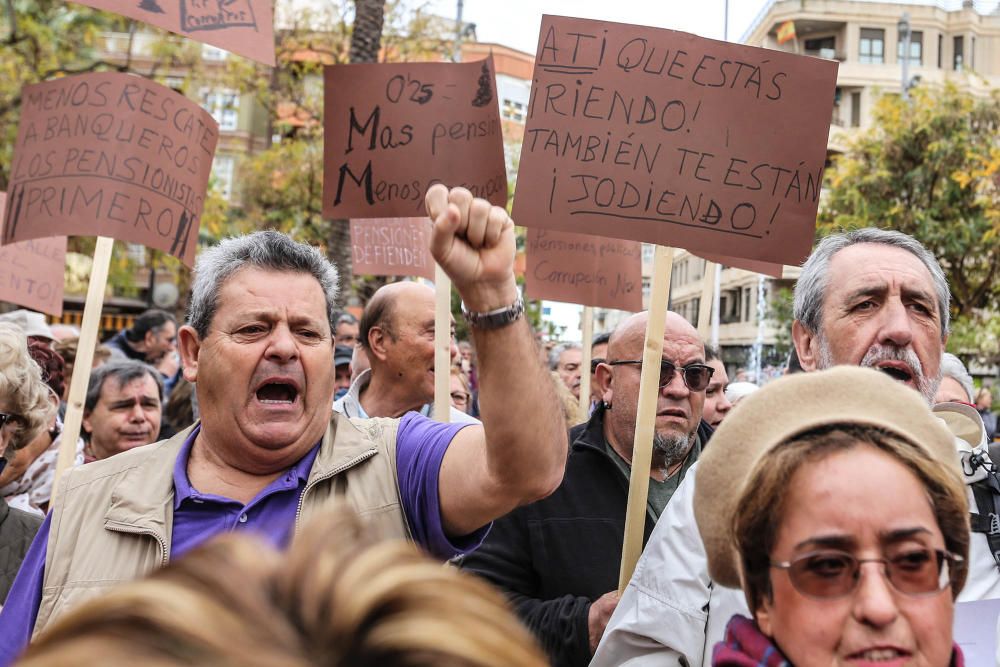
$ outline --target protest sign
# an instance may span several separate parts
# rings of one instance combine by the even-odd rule
[[[218,135],[218,125],[206,111],[179,93],[146,79],[118,72],[86,73],[24,87],[20,125],[11,170],[3,244],[58,235],[85,235],[106,236],[149,246],[173,254],[189,265],[193,264],[202,209]]]
[[[416,276],[434,280],[435,264],[430,252],[431,220],[425,217],[391,218],[350,219],[350,231],[352,251],[352,270],[355,275]]]
[[[794,265],[807,255],[812,245],[838,66],[836,62],[711,40],[680,32],[583,19],[543,16],[513,212],[517,223],[579,233],[597,234]]]
[[[18,304],[30,309],[58,316],[62,314],[63,306],[65,259],[67,246],[66,237],[53,237],[32,240],[0,247],[0,300]],[[3,229],[3,210],[7,193],[0,192],[0,229]]]
[[[276,63],[273,30],[273,0],[75,0],[79,3],[141,21],[197,41],[215,46],[273,67]]]
[[[330,217],[407,217],[424,215],[424,194],[433,183],[466,187],[477,197],[484,198],[497,205],[506,206],[507,182],[492,57],[482,61],[466,63],[419,63],[338,65],[325,67],[323,216]]]
[[[532,298],[558,301],[637,312],[642,310],[642,286],[641,243],[610,238],[576,234],[529,227],[527,231],[526,250],[527,263],[525,291]]]
[[[731,257],[712,253],[698,252],[697,255],[708,261],[725,266],[732,267],[770,276],[776,278],[781,278],[783,274],[784,265],[779,263],[774,263],[736,257]]]

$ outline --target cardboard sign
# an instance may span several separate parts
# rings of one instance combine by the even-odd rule
[[[783,274],[784,265],[782,264],[725,256],[712,253],[706,253],[700,252],[696,255],[708,261],[722,265],[737,268],[770,276],[776,278],[781,278]]]
[[[424,194],[435,183],[467,187],[474,195],[504,207],[507,201],[507,182],[492,59],[467,63],[422,63],[338,65],[325,67],[323,216],[328,217],[408,217],[424,215]]]
[[[215,46],[273,67],[276,63],[273,30],[273,0],[76,0],[82,4],[129,17],[203,43]]]
[[[350,219],[350,229],[352,252],[352,268],[354,275],[417,276],[433,280],[435,263],[429,249],[432,222],[427,217],[419,218],[403,218]]]
[[[77,75],[24,87],[21,117],[11,172],[2,244],[59,235],[98,235],[141,244],[173,254],[189,265],[193,264],[202,209],[218,135],[218,125],[200,106],[174,91],[146,79],[122,73],[103,72]]]
[[[572,18],[545,16],[542,22],[513,212],[517,224],[616,237],[778,263],[797,264],[809,253],[813,239],[838,67],[836,62],[716,41],[674,31]]]
[[[57,316],[62,315],[63,305],[65,262],[67,241],[65,236],[37,239],[0,247],[0,300],[17,304],[27,308]],[[7,193],[0,192],[0,229],[3,229],[3,210]]]
[[[543,299],[636,312],[643,310],[642,289],[641,243],[602,237],[568,233],[530,227],[527,231],[527,263],[525,292],[533,298]]]

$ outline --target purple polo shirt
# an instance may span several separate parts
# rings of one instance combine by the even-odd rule
[[[201,493],[191,486],[186,471],[191,448],[198,431],[197,427],[181,447],[174,469],[173,531],[170,557],[176,558],[217,534],[229,531],[248,531],[262,536],[276,547],[285,547],[293,533],[298,503],[319,449],[319,442],[297,463],[273,481],[245,505],[224,497]],[[438,489],[440,465],[454,435],[467,424],[441,424],[411,411],[401,419],[397,435],[397,471],[402,505],[415,541],[434,557],[446,559],[474,550],[486,535],[488,526],[457,540],[446,535],[441,520]],[[29,642],[39,608],[51,514],[44,520],[26,556],[0,615],[0,667],[8,666]]]

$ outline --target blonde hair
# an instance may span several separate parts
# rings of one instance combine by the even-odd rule
[[[964,584],[967,574],[969,539],[969,512],[964,485],[956,470],[950,469],[908,441],[888,431],[876,427],[850,424],[829,426],[801,434],[774,449],[759,460],[743,488],[732,523],[735,546],[739,554],[744,590],[750,611],[754,612],[771,596],[770,577],[770,559],[786,509],[788,486],[794,474],[805,464],[819,461],[835,453],[861,446],[870,446],[892,457],[912,472],[925,488],[948,551],[965,559],[953,568],[951,583],[953,598],[957,596]]]
[[[79,664],[82,655],[101,665],[207,666],[302,667],[321,665],[333,667],[500,667],[509,665],[544,667],[547,663],[530,636],[509,611],[500,595],[472,576],[432,561],[403,540],[379,541],[363,525],[354,511],[343,504],[311,521],[284,557],[250,537],[232,534],[218,537],[144,580],[125,585],[72,611],[49,628],[30,646],[20,666],[41,667]]]
[[[10,411],[23,419],[23,424],[17,429],[11,442],[12,449],[18,449],[30,442],[47,426],[55,411],[55,407],[49,399],[49,387],[42,381],[41,369],[29,354],[26,335],[20,327],[6,322],[0,322],[0,396],[8,403]]]
[[[587,417],[580,409],[579,401],[566,386],[561,378],[556,371],[550,371],[554,387],[562,409],[563,416],[567,429],[586,421]],[[589,376],[584,376],[583,381],[590,382]]]

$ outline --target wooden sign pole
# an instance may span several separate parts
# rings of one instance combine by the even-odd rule
[[[95,348],[98,343],[99,327],[114,241],[111,237],[99,236],[97,240],[81,326],[81,331],[72,375],[53,486],[51,506],[55,504],[59,490],[58,482],[63,472],[74,464],[76,453],[76,446],[82,423],[85,398],[91,372]]]
[[[655,251],[650,299],[640,379],[639,396],[625,527],[624,541],[619,580],[619,591],[623,592],[631,578],[642,551],[652,450],[658,397],[658,389],[666,316],[670,289],[673,255],[673,248],[656,246]]]
[[[582,313],[582,339],[581,382],[579,394],[579,402],[580,420],[588,419],[591,397],[591,374],[590,370],[592,357],[591,345],[593,338],[593,307],[584,305]]]
[[[446,423],[450,421],[450,385],[451,347],[451,281],[440,265],[435,264],[435,337],[434,341],[435,353],[434,365],[435,377],[435,392],[433,408],[433,418],[437,421]]]
[[[716,263],[705,260],[702,282],[702,291],[699,304],[699,309],[697,323],[698,332],[701,339],[706,342],[709,338],[711,333],[711,317],[716,278]]]

